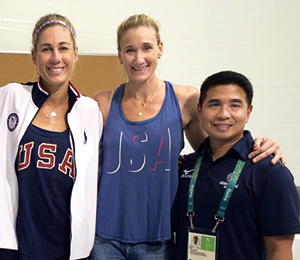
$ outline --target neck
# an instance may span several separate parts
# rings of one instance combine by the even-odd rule
[[[131,100],[132,105],[136,108],[138,116],[142,116],[147,105],[147,113],[151,113],[150,112],[155,106],[151,105],[153,98],[155,101],[155,99],[159,94],[158,95],[159,91],[158,87],[159,85],[159,80],[156,76],[155,78],[155,82],[149,80],[145,83],[144,84],[139,86],[135,85],[132,86],[130,81],[126,84],[124,93],[125,100]]]
[[[39,83],[41,86],[43,88],[52,95],[53,95],[58,92],[58,93],[64,93],[65,91],[68,92],[70,81],[66,81],[60,84],[54,85],[48,84],[43,78],[39,77]],[[59,94],[61,95],[63,94]]]
[[[52,104],[53,106],[57,106],[65,104],[68,99],[69,95],[68,91],[68,87],[61,87],[59,88],[53,88],[48,92],[50,93],[47,99],[47,102],[48,104]]]
[[[56,93],[50,93],[46,101],[48,105],[53,106],[59,106],[66,105],[69,97],[68,93],[60,93],[54,92]]]
[[[229,151],[229,149],[233,147],[236,142],[242,138],[241,136],[240,138],[236,140],[232,140],[227,142],[223,142],[219,140],[215,140],[210,138],[210,150],[212,155],[213,161],[214,161],[223,156]]]
[[[132,97],[139,99],[145,99],[152,96],[156,91],[158,87],[159,81],[159,80],[156,76],[154,77],[153,77],[144,82],[137,82],[129,80],[127,84],[126,85],[127,89]]]

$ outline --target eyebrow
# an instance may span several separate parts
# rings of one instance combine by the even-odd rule
[[[146,42],[142,43],[142,46],[148,46],[149,45],[153,46],[154,44],[151,42]],[[124,49],[127,48],[137,48],[133,45],[127,45],[123,47]]]
[[[52,46],[52,44],[48,43],[44,43],[40,45],[41,47],[44,46]],[[65,44],[72,45],[68,42],[60,42],[59,45],[63,45]]]
[[[243,104],[242,100],[240,99],[230,99],[229,102],[232,103],[239,103]],[[221,102],[221,100],[219,99],[211,99],[207,102],[210,103]]]
[[[124,50],[126,48],[134,48],[133,45],[128,45],[124,46]]]
[[[234,103],[239,103],[243,104],[243,101],[240,99],[230,99],[229,102]]]

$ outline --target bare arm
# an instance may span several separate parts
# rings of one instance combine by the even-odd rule
[[[264,236],[264,240],[267,253],[267,257],[266,260],[291,260],[293,259],[292,250],[292,246],[294,238],[294,234],[290,235],[282,236],[273,236],[275,237],[269,236]]]
[[[184,130],[186,136],[191,146],[196,151],[207,136],[207,133],[203,129],[200,122],[198,115],[197,109],[197,105],[199,101],[200,92],[195,88],[191,86],[184,86],[174,85],[174,87],[179,103],[181,111],[182,119],[182,126]]]
[[[96,102],[97,100],[98,105],[103,117],[103,127],[105,126],[107,118],[109,113],[110,107],[111,97],[113,93],[113,90],[102,90],[94,94],[93,98]]]
[[[201,144],[207,136],[207,134],[203,129],[201,125],[200,121],[194,120],[190,122],[189,123],[184,129],[185,133],[185,134],[189,143],[194,150],[197,150]]]

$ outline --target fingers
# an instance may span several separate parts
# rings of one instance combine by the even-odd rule
[[[271,148],[273,145],[277,145],[276,144],[272,139],[260,137],[254,139],[253,150],[249,155],[248,157],[251,159],[264,152]],[[271,154],[271,153],[269,154],[265,154],[265,156],[261,158],[265,158],[267,156]]]
[[[272,164],[275,164],[278,160],[282,158],[285,162],[285,159],[281,154],[279,147],[279,146],[274,140],[267,138],[258,138],[254,140],[253,150],[248,156],[248,158],[252,159],[253,163],[255,163],[263,159],[272,154],[274,154],[274,158],[272,160]]]
[[[257,138],[254,140],[253,151],[247,157],[251,159],[259,155],[263,155],[258,157],[262,159],[270,155],[277,150],[279,150],[279,146],[272,140],[271,139],[267,139],[263,141],[262,138]],[[258,161],[257,159],[256,162]]]
[[[260,149],[259,148],[263,142],[263,138],[256,138],[254,141],[253,147],[253,151],[258,150],[256,149]]]
[[[182,162],[182,161],[184,158],[184,156],[183,155],[179,155],[178,162],[178,171],[180,169]]]
[[[286,164],[286,159],[282,154],[280,159],[281,161],[281,162],[285,167]]]
[[[280,151],[277,153],[275,153],[273,159],[271,161],[272,164],[276,164],[280,159],[280,162],[284,165],[286,165],[286,159],[280,152]]]
[[[248,157],[251,159],[251,158],[254,158],[252,160],[253,163],[257,163],[259,161],[267,157],[267,156],[271,155],[271,153],[267,152],[256,153],[256,151],[255,152],[253,152],[251,154],[250,153]],[[250,154],[252,157],[250,158]]]

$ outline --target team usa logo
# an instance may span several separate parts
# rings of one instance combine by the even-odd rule
[[[232,173],[231,173],[227,175],[226,180],[228,182],[229,182],[232,175]]]
[[[18,115],[14,113],[11,113],[8,117],[7,121],[7,125],[10,132],[11,130],[11,132],[15,130],[18,124],[19,120]]]
[[[219,185],[223,185],[223,188],[226,189],[229,182],[233,173],[232,172],[230,173],[226,176],[226,181],[221,181],[220,180]],[[237,189],[239,185],[237,183],[235,186],[236,190]]]

